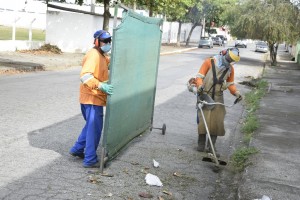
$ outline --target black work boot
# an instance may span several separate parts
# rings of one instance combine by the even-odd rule
[[[217,139],[217,136],[215,135],[211,135],[212,144],[213,144],[215,152],[217,157],[220,157],[220,154],[218,154],[216,148],[215,144]],[[212,150],[210,143],[207,144],[209,144],[208,147],[208,151],[209,153],[213,153]]]
[[[198,144],[197,151],[204,152],[205,148],[206,136],[205,134],[199,134],[198,137]]]

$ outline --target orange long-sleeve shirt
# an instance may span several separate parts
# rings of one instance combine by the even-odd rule
[[[107,82],[109,77],[108,72],[109,58],[101,54],[97,49],[93,48],[86,54],[83,60],[82,65],[82,69],[80,75],[81,82],[80,87],[80,95],[79,99],[80,103],[85,104],[89,104],[101,106],[105,106],[106,105],[107,95],[98,88],[100,82]]]
[[[207,73],[211,68],[212,67],[211,58],[207,58],[203,63],[198,72],[196,79],[196,85],[198,89],[199,87],[199,86],[203,85],[203,80],[205,77]],[[231,64],[230,73],[230,74],[226,80],[227,84],[228,84],[228,88],[230,92],[230,93],[234,95],[237,91],[236,86],[234,84],[234,69],[232,65]],[[216,59],[214,58],[213,58],[215,63],[216,63]]]

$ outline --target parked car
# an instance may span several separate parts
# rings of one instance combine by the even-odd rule
[[[260,41],[256,43],[255,52],[262,52],[267,53],[268,51],[268,44],[267,43],[263,41]]]
[[[243,39],[239,39],[235,41],[235,47],[242,47],[247,48],[247,40]]]
[[[213,43],[213,45],[217,45],[222,46],[223,45],[223,41],[222,40],[220,37],[212,37]]]
[[[223,45],[227,43],[227,38],[223,35],[217,35],[215,36],[221,38],[222,42]]]
[[[211,37],[201,37],[199,43],[198,48],[200,48],[205,47],[205,46],[209,48],[213,48],[213,42]]]

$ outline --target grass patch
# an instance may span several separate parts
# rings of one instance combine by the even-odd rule
[[[12,40],[12,27],[2,26],[0,26],[0,40]],[[29,40],[29,29],[23,28],[16,28],[16,40]],[[32,40],[35,41],[45,41],[45,33],[43,30],[37,29],[32,29]]]
[[[244,139],[243,139],[245,143],[249,143],[254,132],[255,131],[259,128],[260,125],[257,116],[252,113],[249,113],[246,118],[245,121],[245,122],[241,129],[242,133],[244,133]]]
[[[266,89],[268,85],[267,81],[261,80],[257,81],[254,82],[256,82],[256,86],[253,90],[246,94],[245,95],[246,109],[248,112],[242,127],[241,130],[244,135],[243,140],[244,143],[248,145],[252,137],[254,132],[260,127],[259,119],[257,117],[255,112],[258,110],[261,98],[265,95]],[[259,152],[256,148],[252,147],[244,147],[237,149],[233,154],[230,161],[232,162],[235,169],[240,172],[244,170],[247,166],[251,164],[249,161],[250,156]]]
[[[249,143],[251,139],[252,135],[260,126],[259,121],[255,113],[259,107],[260,101],[260,100],[265,94],[266,89],[268,84],[267,81],[262,80],[258,80],[260,81],[257,81],[257,86],[251,91],[245,95],[246,109],[248,112],[247,116],[241,129],[241,130],[244,134],[244,139],[243,139],[245,143]]]
[[[259,152],[258,150],[252,147],[248,148],[244,148],[237,149],[232,156],[232,162],[235,169],[239,171],[243,171],[245,168],[251,164],[251,162],[249,162],[249,158],[250,156]]]
[[[267,81],[263,80],[259,80],[256,85],[256,86],[253,90],[248,93],[246,93],[245,98],[246,106],[248,111],[253,112],[254,112],[259,108],[259,104],[260,100],[265,94],[266,89],[268,85]]]

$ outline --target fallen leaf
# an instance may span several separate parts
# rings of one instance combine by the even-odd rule
[[[92,175],[90,177],[89,175],[88,181],[91,183],[95,184],[99,182],[100,182],[96,176]]]
[[[145,192],[141,192],[140,194],[139,192],[139,196],[145,198],[153,198],[153,195],[150,194]]]
[[[109,193],[105,196],[110,197],[114,196],[113,195],[112,193]]]
[[[101,175],[101,176],[112,177],[115,175],[104,173],[102,174]]]
[[[144,169],[141,169],[141,172],[145,174],[146,174],[148,173],[149,172]]]
[[[160,195],[159,198],[158,196],[159,200],[164,200],[164,197],[163,199]]]
[[[172,196],[172,193],[165,190],[163,190],[163,193],[168,195]]]
[[[176,172],[174,172],[173,175],[178,177],[182,177],[182,175],[180,173]]]

